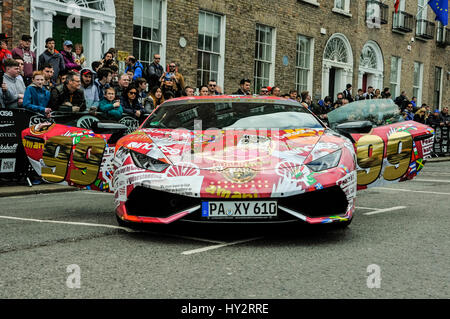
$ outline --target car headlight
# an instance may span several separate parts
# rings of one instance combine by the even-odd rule
[[[341,157],[342,152],[340,148],[339,150],[324,156],[308,163],[308,164],[305,165],[310,169],[315,172],[317,172],[335,167],[338,165]]]
[[[170,165],[157,159],[153,158],[141,153],[130,150],[130,153],[134,163],[137,167],[148,170],[156,172],[161,172],[165,170],[166,168],[170,166]]]

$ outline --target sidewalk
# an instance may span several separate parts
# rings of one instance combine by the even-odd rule
[[[4,185],[0,185],[0,197],[4,197],[17,196],[37,194],[52,193],[62,192],[75,191],[80,190],[75,187],[65,186],[54,184],[46,184],[44,183],[39,185],[33,185],[32,187],[25,185],[12,186]]]

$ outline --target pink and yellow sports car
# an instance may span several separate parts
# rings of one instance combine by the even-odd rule
[[[357,190],[413,178],[422,169],[424,159],[430,156],[433,140],[433,130],[427,126],[411,121],[403,121],[395,104],[388,100],[374,100],[351,103],[328,114],[329,126],[325,125],[312,113],[297,102],[273,97],[218,96],[173,99],[164,103],[153,112],[136,131],[125,136],[126,128],[121,124],[96,122],[91,130],[50,123],[39,124],[23,131],[22,138],[27,155],[34,168],[47,182],[64,184],[94,190],[113,192],[117,218],[120,224],[131,226],[137,223],[171,223],[176,221],[252,223],[301,221],[311,224],[332,223],[344,227],[351,223]]]

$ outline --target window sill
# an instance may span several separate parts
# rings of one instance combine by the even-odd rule
[[[317,7],[320,7],[320,4],[316,1],[318,0],[301,0],[299,1],[304,2]]]
[[[352,17],[352,15],[349,11],[345,11],[341,9],[335,8],[334,9],[333,7],[332,12],[343,15],[348,17]]]

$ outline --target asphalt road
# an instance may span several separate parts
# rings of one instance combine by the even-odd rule
[[[184,224],[177,227],[154,227],[144,231],[134,232],[118,227],[114,216],[112,195],[80,191],[65,193],[31,195],[0,198],[0,298],[149,298],[153,299],[190,298],[288,299],[307,298],[450,298],[450,162],[427,163],[417,180],[364,191],[358,194],[356,215],[350,227],[345,230],[333,230],[316,227],[283,225],[266,227],[234,226],[207,227]]]

